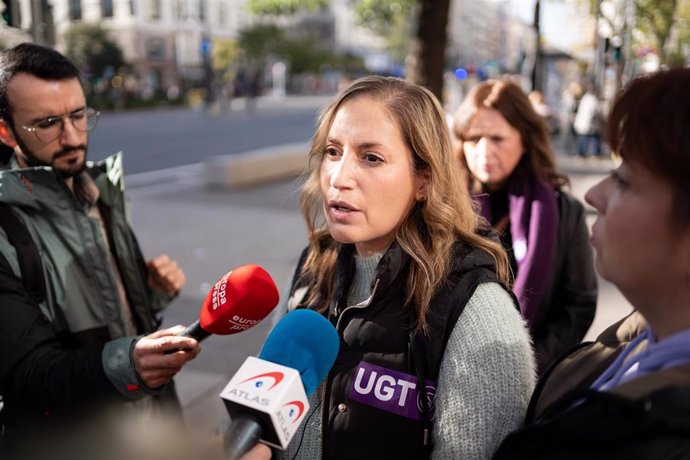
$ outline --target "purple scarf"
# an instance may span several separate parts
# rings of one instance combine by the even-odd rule
[[[553,186],[529,174],[513,174],[507,185],[510,228],[513,250],[518,268],[513,290],[519,302],[521,313],[532,331],[552,268],[553,258],[555,253],[558,227],[558,211],[555,192]],[[488,194],[474,196],[481,207],[482,216],[489,222],[493,224]]]

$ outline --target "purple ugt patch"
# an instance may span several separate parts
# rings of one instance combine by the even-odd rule
[[[349,396],[352,400],[392,413],[416,420],[421,419],[421,401],[416,376],[411,375],[372,364],[362,361],[357,368]],[[433,406],[436,389],[436,383],[426,379],[426,388],[430,410],[433,414]]]

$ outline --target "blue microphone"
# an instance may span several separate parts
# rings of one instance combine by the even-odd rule
[[[258,358],[288,367],[299,371],[307,396],[311,395],[318,387],[334,363],[339,350],[339,337],[334,327],[324,316],[312,310],[300,309],[288,314],[276,325],[267,338]]]
[[[325,317],[312,310],[300,309],[289,313],[282,318],[268,336],[258,358],[249,357],[233,377],[220,395],[224,402],[232,420],[230,427],[225,437],[226,456],[230,459],[238,459],[260,441],[277,448],[285,449],[310,408],[307,399],[317,389],[334,363],[338,353],[340,341],[337,331]]]

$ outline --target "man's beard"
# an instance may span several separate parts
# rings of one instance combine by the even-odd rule
[[[66,146],[55,152],[51,156],[51,162],[47,163],[37,158],[20,137],[15,135],[15,139],[23,155],[24,159],[29,167],[46,166],[52,167],[56,171],[64,178],[68,178],[76,176],[82,173],[86,168],[87,146],[84,144],[73,146]],[[70,161],[68,165],[59,167],[54,164],[55,160],[71,152],[80,150],[84,151],[82,160],[76,159]]]

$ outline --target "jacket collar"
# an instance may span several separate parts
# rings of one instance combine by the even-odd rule
[[[394,241],[379,262],[376,271],[376,275],[372,281],[371,288],[373,291],[375,285],[378,284],[374,297],[378,299],[382,296],[390,292],[390,287],[395,283],[400,283],[399,279],[402,273],[406,268],[410,261],[409,255],[403,251],[398,244]],[[335,312],[336,308],[341,302],[345,302],[346,296],[353,279],[355,267],[354,257],[355,253],[355,249],[354,244],[341,244],[339,250],[335,276],[335,291],[334,302],[330,307],[332,313]]]
[[[62,180],[51,167],[39,167],[21,168],[14,157],[9,161],[10,169],[0,171],[0,187],[2,187],[1,201],[14,206],[37,209],[56,206],[61,207],[70,206],[69,193]],[[118,199],[124,189],[122,162],[122,153],[119,152],[97,163],[87,162],[87,168],[83,173],[75,178],[75,195],[88,204],[93,204],[99,199],[111,205]]]

